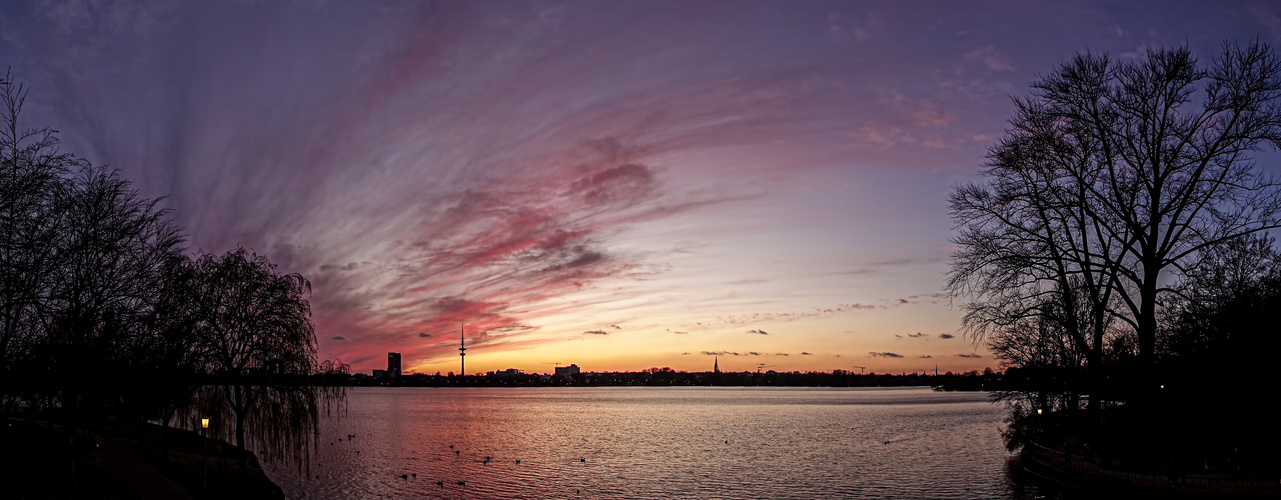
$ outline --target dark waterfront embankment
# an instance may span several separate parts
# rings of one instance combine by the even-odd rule
[[[1156,401],[1104,407],[1095,419],[1081,413],[1035,412],[1010,422],[1005,432],[1007,446],[1018,444],[1018,467],[1037,477],[1074,489],[1135,497],[1188,498],[1281,498],[1281,461],[1267,431],[1237,418],[1208,416],[1214,411],[1176,411]]]
[[[256,456],[222,440],[204,438],[197,432],[145,423],[123,422],[112,419],[84,425],[69,432],[56,418],[30,414],[11,417],[5,421],[0,438],[0,498],[93,498],[198,499],[233,498],[284,499],[283,491],[265,475]],[[236,464],[243,452],[248,468],[242,473]]]
[[[1043,480],[1082,490],[1107,492],[1111,494],[1171,498],[1217,498],[1228,494],[1233,498],[1281,498],[1281,481],[1274,473],[1227,471],[1207,468],[1206,464],[1193,464],[1142,462],[1133,462],[1067,452],[1036,444],[1029,444],[1024,446],[1016,462],[1017,466]]]

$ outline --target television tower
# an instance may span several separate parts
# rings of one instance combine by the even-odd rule
[[[464,325],[460,324],[460,348],[458,349],[460,352],[460,357],[461,371],[460,376],[465,377],[465,353],[466,349],[465,344],[465,340],[463,326]]]

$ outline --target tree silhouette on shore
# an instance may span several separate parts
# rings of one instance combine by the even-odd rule
[[[280,449],[304,450],[312,433],[292,432],[296,428],[316,429],[319,399],[297,376],[316,373],[316,342],[306,295],[310,294],[311,284],[299,274],[280,274],[267,258],[239,248],[221,255],[201,254],[193,263],[194,276],[187,294],[195,309],[197,346],[204,371],[219,381],[208,397],[230,412],[236,445],[244,449],[247,425],[263,441],[276,443]]]
[[[242,450],[253,440],[263,453],[284,455],[303,465],[322,407],[342,399],[341,389],[314,387],[308,378],[317,372],[316,343],[307,300],[311,285],[299,274],[280,274],[266,257],[239,248],[220,255],[201,253],[193,257],[184,247],[185,235],[157,199],[145,198],[116,169],[95,165],[61,150],[56,130],[24,128],[19,118],[29,89],[7,74],[0,81],[0,298],[0,410],[5,418],[17,412],[60,423],[63,435],[73,445],[88,423],[110,419],[141,424],[155,420],[167,426],[176,418],[188,429],[203,415],[214,417],[213,436],[232,435]],[[246,454],[239,459],[244,472]]]
[[[1281,182],[1255,164],[1257,152],[1281,146],[1281,61],[1267,44],[1227,44],[1205,65],[1187,47],[1155,48],[1136,59],[1113,59],[1105,54],[1081,53],[1033,83],[1030,97],[1015,99],[1016,111],[1006,136],[990,149],[980,181],[955,187],[949,202],[958,229],[946,288],[965,299],[964,330],[974,342],[986,342],[1007,367],[1007,381],[1023,388],[995,394],[1012,405],[1011,445],[1017,447],[1044,420],[1039,412],[1051,411],[1059,423],[1077,421],[1081,395],[1089,395],[1083,426],[1098,424],[1102,412],[1111,412],[1113,424],[1131,418],[1133,434],[1209,425],[1186,418],[1188,407],[1223,400],[1189,390],[1188,376],[1197,364],[1228,369],[1231,360],[1252,359],[1241,346],[1275,346],[1274,333],[1256,323],[1245,329],[1228,317],[1256,317],[1270,298],[1272,278],[1259,276],[1273,260],[1272,240],[1258,236],[1281,226]],[[1197,412],[1204,415],[1240,407],[1237,402]]]
[[[966,306],[965,327],[978,340],[1035,319],[1062,330],[1089,365],[1101,364],[1109,335],[1134,335],[1139,362],[1151,366],[1156,360],[1159,302],[1175,291],[1167,284],[1195,272],[1206,252],[1241,237],[1281,226],[1281,183],[1254,166],[1254,152],[1281,144],[1281,63],[1268,45],[1256,43],[1243,46],[1227,44],[1208,66],[1202,66],[1188,48],[1153,49],[1137,60],[1114,60],[1103,54],[1079,54],[1032,85],[1032,97],[1015,99],[1017,109],[1007,136],[990,150],[982,181],[957,187],[951,197],[952,216],[959,228],[948,284],[950,291],[973,299]],[[1129,326],[1126,333],[1112,327],[1117,322]]]

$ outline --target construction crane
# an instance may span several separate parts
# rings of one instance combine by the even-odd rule
[[[865,366],[852,366],[860,369],[860,375],[863,375],[866,368]]]

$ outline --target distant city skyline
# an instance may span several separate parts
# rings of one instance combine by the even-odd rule
[[[1153,2],[1086,4],[975,2],[445,3],[231,3],[118,1],[94,11],[81,2],[52,2],[44,9],[17,2],[0,6],[0,62],[30,88],[25,126],[60,129],[66,151],[119,168],[145,196],[160,197],[187,232],[189,247],[215,253],[243,245],[310,279],[319,358],[345,360],[357,372],[393,368],[426,373],[459,371],[464,346],[470,374],[514,368],[537,373],[564,361],[595,371],[635,371],[664,366],[686,371],[855,370],[884,373],[982,370],[999,362],[959,334],[962,299],[941,293],[952,231],[946,196],[954,184],[973,179],[1013,110],[1008,96],[1025,96],[1029,82],[1083,50],[1130,58],[1150,47],[1186,44],[1207,60],[1225,39],[1281,43],[1281,11],[1271,2]]]

